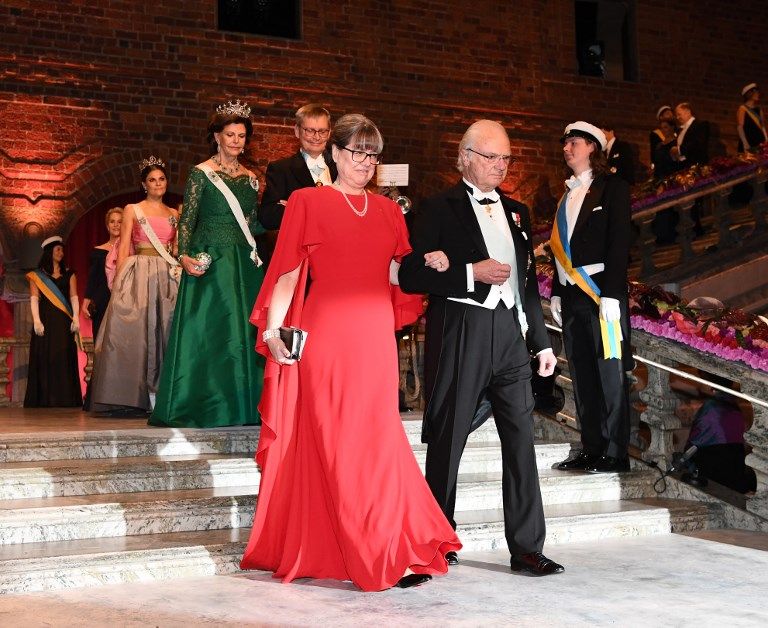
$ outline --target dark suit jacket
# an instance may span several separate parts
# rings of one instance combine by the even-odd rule
[[[316,186],[312,176],[300,151],[291,156],[268,164],[266,172],[266,183],[258,214],[259,222],[268,230],[278,230],[286,207],[278,202],[281,200],[287,200],[292,192],[297,189]],[[335,165],[329,154],[324,154],[325,160],[329,168],[332,181],[336,178],[337,173]]]
[[[707,163],[709,158],[708,152],[709,132],[709,125],[707,122],[694,119],[684,136],[680,149],[681,154],[687,158],[683,161],[684,166]]]
[[[615,168],[614,172],[630,184],[635,184],[635,167],[631,145],[627,142],[615,138],[608,155],[608,164],[611,169]]]
[[[601,291],[601,296],[618,299],[627,299],[627,278],[629,255],[631,240],[631,216],[629,187],[626,181],[616,175],[599,176],[593,181],[581,207],[570,241],[571,258],[575,267],[598,263],[602,263],[606,266],[603,272],[595,274],[593,278]],[[552,285],[552,296],[562,296],[562,287],[555,273]]]
[[[425,200],[417,213],[411,237],[413,252],[404,258],[399,273],[400,288],[409,293],[430,293],[430,310],[444,304],[446,297],[470,298],[480,303],[484,302],[490,291],[491,285],[475,281],[474,292],[468,292],[466,265],[488,259],[489,255],[481,230],[464,185],[460,183],[446,191]],[[529,214],[526,206],[502,195],[501,199],[514,241],[517,265],[518,288],[529,327],[526,339],[528,347],[534,354],[551,346],[544,321],[538,289],[532,244]],[[424,253],[441,249],[448,257],[451,266],[444,273],[424,266]],[[517,227],[512,213],[519,215],[521,227]]]

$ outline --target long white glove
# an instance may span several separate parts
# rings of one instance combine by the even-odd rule
[[[79,301],[77,296],[71,296],[70,300],[73,312],[73,319],[70,328],[71,332],[75,333],[79,331],[80,327],[79,322]]]
[[[550,310],[552,317],[556,324],[562,327],[562,311],[561,298],[558,296],[550,296]]]
[[[32,315],[33,321],[33,325],[34,331],[37,336],[44,336],[44,326],[40,319],[39,308],[39,300],[38,296],[30,296],[30,307]]]
[[[600,318],[608,322],[617,321],[619,320],[621,315],[620,310],[619,300],[617,299],[605,297],[601,297],[599,310],[600,312]]]

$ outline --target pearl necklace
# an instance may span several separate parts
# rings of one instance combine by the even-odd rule
[[[230,176],[234,177],[240,169],[240,165],[237,159],[234,160],[234,165],[224,165],[222,162],[219,154],[215,154],[211,159],[219,168],[222,171]]]
[[[348,205],[357,216],[362,217],[366,215],[368,207],[368,197],[367,192],[363,189],[364,201],[364,208],[360,211],[356,209],[344,191],[338,185],[334,184],[334,185],[341,193],[346,201]]]

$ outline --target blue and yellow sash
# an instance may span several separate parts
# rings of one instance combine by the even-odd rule
[[[35,284],[39,291],[58,309],[68,316],[70,320],[74,320],[72,307],[70,301],[64,296],[59,288],[47,274],[39,270],[33,270],[26,274],[26,278],[30,281]],[[83,350],[82,341],[78,331],[75,335],[75,339],[79,349]]]
[[[600,289],[585,270],[581,267],[574,267],[571,260],[570,246],[567,237],[566,199],[569,194],[565,193],[562,198],[557,211],[549,244],[554,256],[570,279],[594,301],[599,309],[600,303]],[[604,357],[605,359],[620,358],[622,353],[621,342],[623,338],[619,321],[607,321],[600,317],[600,325]]]

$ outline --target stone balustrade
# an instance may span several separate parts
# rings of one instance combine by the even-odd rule
[[[768,196],[766,192],[767,171],[759,170],[721,183],[711,185],[674,199],[663,201],[632,213],[632,221],[639,231],[636,246],[641,260],[639,279],[653,283],[693,274],[698,270],[709,268],[721,258],[727,259],[738,245],[740,251],[745,247],[760,249],[768,237]],[[672,272],[667,271],[660,275],[653,255],[659,251],[652,225],[657,213],[674,208],[679,217],[677,229],[680,258]],[[747,234],[737,235],[732,229],[734,210],[729,204],[729,195],[738,184],[752,185],[753,196],[750,202],[751,220],[755,224]],[[714,219],[715,240],[697,252],[694,248],[694,222],[691,213],[697,204],[704,213],[711,213]]]

